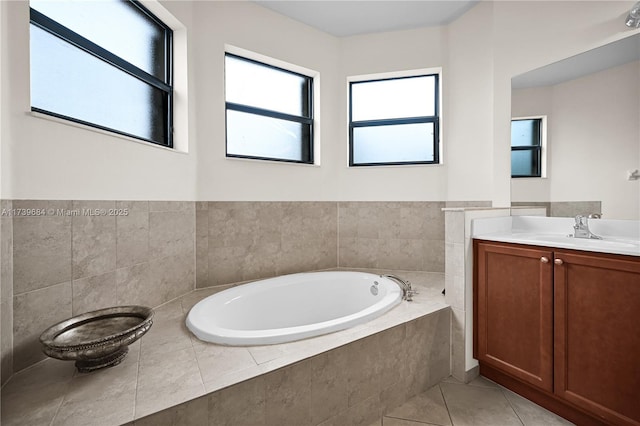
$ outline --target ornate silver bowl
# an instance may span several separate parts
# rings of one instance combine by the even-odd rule
[[[153,310],[147,307],[135,306],[121,306],[97,310],[79,315],[56,324],[44,331],[40,337],[44,353],[49,356],[60,360],[76,360],[75,364],[79,372],[88,372],[119,364],[127,354],[129,345],[144,335],[151,328],[153,316]]]

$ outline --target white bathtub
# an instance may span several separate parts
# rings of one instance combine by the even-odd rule
[[[314,272],[287,275],[253,282],[228,289],[208,297],[197,303],[189,312],[186,322],[188,329],[201,340],[224,345],[241,346],[273,344],[288,342],[341,330],[366,322],[383,314],[402,301],[402,290],[393,280],[373,274],[356,272]]]

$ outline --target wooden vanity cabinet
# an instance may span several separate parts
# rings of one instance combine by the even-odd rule
[[[481,373],[579,424],[640,425],[640,257],[548,248],[478,240],[474,240],[474,356],[479,360]]]
[[[552,260],[553,254],[550,250],[521,246],[487,242],[477,245],[476,253],[477,281],[476,279],[477,306],[475,312],[478,329],[474,335],[477,339],[475,355],[476,359],[510,374],[519,379],[539,388],[549,391],[553,391],[553,265]]]
[[[612,424],[629,424],[640,425],[640,259],[629,256],[616,256],[574,251],[556,250],[554,269],[554,332],[554,391],[557,396],[589,411]]]

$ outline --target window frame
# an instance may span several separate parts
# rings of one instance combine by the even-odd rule
[[[440,164],[440,120],[441,116],[440,111],[441,104],[440,93],[440,86],[441,72],[432,69],[413,72],[405,75],[362,79],[354,79],[349,81],[349,105],[348,109],[349,131],[349,167],[393,166],[406,165],[419,165]],[[381,119],[353,121],[353,97],[352,89],[354,84],[373,82],[418,78],[421,77],[435,77],[434,84],[434,116],[427,116],[385,119]],[[354,129],[360,127],[371,127],[387,125],[416,124],[421,124],[423,123],[433,123],[434,127],[433,147],[434,157],[432,161],[400,161],[392,162],[354,163],[354,142],[353,144]]]
[[[30,23],[69,44],[103,61],[117,69],[163,92],[166,97],[166,101],[163,106],[163,112],[166,140],[158,141],[123,131],[32,106],[30,111],[43,114],[109,132],[117,134],[169,148],[174,148],[173,115],[174,100],[173,80],[174,76],[173,67],[174,56],[173,51],[173,30],[166,24],[136,0],[126,0],[134,6],[160,27],[163,32],[165,53],[164,61],[165,81],[152,75],[75,32],[35,9],[30,7]]]
[[[225,51],[225,62],[227,57],[231,57],[265,67],[304,78],[307,82],[307,108],[309,117],[299,116],[247,105],[227,101],[225,88],[225,158],[234,158],[300,164],[315,164],[314,129],[315,125],[314,112],[314,77],[298,72],[245,56],[227,51]],[[263,117],[289,121],[304,124],[309,126],[309,138],[308,143],[302,139],[302,160],[296,160],[273,157],[266,157],[237,154],[230,154],[228,148],[228,126],[227,113],[229,110],[252,114]],[[225,65],[225,77],[227,70]]]
[[[510,174],[512,179],[533,178],[546,178],[546,134],[547,130],[546,116],[541,115],[537,116],[517,117],[511,118],[511,124],[515,121],[539,121],[539,137],[537,145],[525,146],[512,146],[513,141],[510,142],[510,153],[517,151],[534,151],[537,155],[536,157],[538,166],[536,174],[518,175],[513,175],[513,169],[512,165]]]

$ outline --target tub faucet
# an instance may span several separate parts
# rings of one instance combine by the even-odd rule
[[[401,288],[403,292],[403,300],[409,301],[409,302],[413,301],[413,296],[418,293],[414,290],[413,290],[410,282],[399,277],[395,275],[389,274],[384,274],[380,276],[386,278],[387,278],[392,280],[396,282]]]
[[[575,216],[574,234],[573,235],[574,238],[597,239],[601,239],[603,238],[592,233],[589,229],[588,222],[588,218],[598,218],[601,216],[598,214],[593,214],[588,217],[581,215]]]

